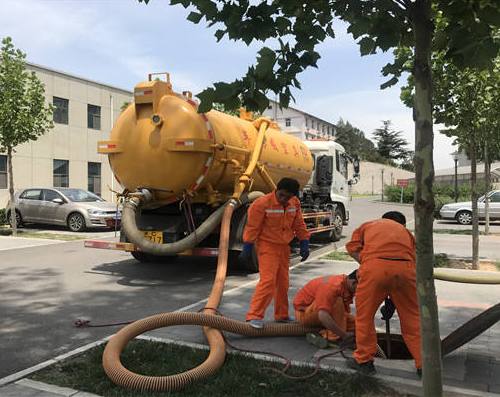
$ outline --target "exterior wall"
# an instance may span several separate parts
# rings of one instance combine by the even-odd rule
[[[36,141],[29,142],[17,147],[13,159],[14,185],[15,189],[34,187],[53,187],[53,159],[69,160],[69,187],[87,189],[88,177],[88,162],[101,163],[101,196],[108,201],[114,201],[113,195],[106,185],[117,186],[112,175],[107,156],[97,153],[97,142],[103,140],[109,140],[112,125],[120,113],[123,102],[133,100],[133,93],[128,91],[74,76],[32,64],[27,64],[29,70],[35,71],[36,75],[45,85],[45,97],[46,103],[52,103],[54,96],[68,100],[68,125],[54,123],[54,128]],[[100,130],[87,128],[87,104],[101,107],[100,124]],[[9,196],[8,189],[0,189],[0,209],[5,207]]]
[[[383,171],[383,182],[385,186],[390,185],[396,185],[398,179],[409,179],[414,178],[414,173],[394,167],[377,163],[369,162],[360,162],[360,177],[359,182],[351,186],[351,194],[381,194],[382,178],[382,169]],[[349,175],[352,175],[352,165],[350,165]]]
[[[262,113],[262,115],[277,122],[281,130],[302,140],[313,139],[323,139],[334,140],[334,137],[336,129],[335,125],[326,121],[294,108],[280,108],[277,102],[270,100],[268,108]],[[286,126],[287,120],[289,118],[290,126]]]

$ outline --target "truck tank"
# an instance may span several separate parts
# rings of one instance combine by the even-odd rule
[[[109,141],[99,142],[98,152],[108,154],[111,167],[119,183],[130,192],[144,187],[154,193],[153,206],[169,204],[188,194],[193,203],[221,204],[232,196],[238,179],[245,171],[256,145],[259,125],[244,111],[240,111],[240,118],[214,110],[199,115],[197,105],[189,92],[177,93],[173,92],[168,73],[165,81],[151,80],[138,84],[134,90],[134,102],[121,113],[114,126]],[[299,139],[280,131],[275,123],[271,123],[265,133],[258,165],[250,176],[246,190],[268,192],[272,189],[263,174],[267,174],[275,183],[284,177],[292,177],[298,180],[301,186],[307,183],[312,173],[313,161],[309,150]]]

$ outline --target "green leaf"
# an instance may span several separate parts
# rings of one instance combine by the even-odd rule
[[[188,20],[196,24],[198,24],[201,19],[203,16],[203,14],[194,12],[192,12],[188,15],[187,20]]]
[[[220,29],[216,31],[214,35],[217,39],[218,42],[222,39],[226,32],[225,30],[220,30]]]
[[[363,37],[358,43],[360,47],[360,52],[362,56],[372,54],[374,54],[376,48],[375,41],[369,37]]]
[[[208,88],[197,94],[196,95],[199,99],[200,100],[200,104],[198,108],[198,113],[204,113],[212,109],[213,104],[215,96],[215,90],[211,88]]]
[[[256,75],[261,78],[271,73],[273,69],[276,62],[276,55],[274,51],[267,47],[263,47],[258,53],[260,55],[255,71]]]

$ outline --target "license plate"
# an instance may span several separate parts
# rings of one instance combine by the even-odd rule
[[[163,242],[163,232],[159,231],[141,231],[142,234],[148,239],[153,242],[158,244],[162,244]]]

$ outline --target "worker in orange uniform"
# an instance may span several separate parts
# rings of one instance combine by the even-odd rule
[[[422,362],[421,351],[421,337],[416,285],[415,254],[415,241],[413,236],[406,228],[406,219],[402,213],[395,211],[384,213],[381,219],[364,223],[354,231],[350,241],[346,245],[347,252],[360,264],[358,275],[359,279],[356,295],[356,341],[357,347],[354,353],[354,358],[348,359],[347,363],[349,367],[368,374],[375,373],[373,361],[377,346],[377,339],[374,322],[374,317],[380,304],[388,297],[392,300],[400,318],[402,336],[415,361],[417,374],[421,375]]]
[[[345,345],[354,342],[355,320],[354,316],[350,315],[350,305],[352,304],[358,281],[356,269],[348,275],[334,275],[319,277],[314,279],[306,284],[296,295],[293,302],[296,317],[298,322],[303,325],[320,326],[324,327],[319,334],[315,334],[311,333],[306,335],[306,339],[312,344],[317,347],[323,349],[329,347],[338,347],[332,344]]]
[[[255,328],[263,328],[263,321],[265,310],[274,298],[274,318],[280,322],[294,322],[295,318],[289,315],[288,306],[290,242],[296,236],[300,241],[300,253],[302,261],[306,260],[309,255],[309,239],[310,235],[303,220],[300,203],[297,197],[300,185],[297,180],[290,178],[283,178],[277,185],[276,190],[255,200],[247,211],[248,221],[243,236],[243,250],[238,258],[243,261],[250,260],[254,242],[256,247],[258,257],[260,278],[253,295],[250,305],[250,310],[246,316],[246,320]]]

